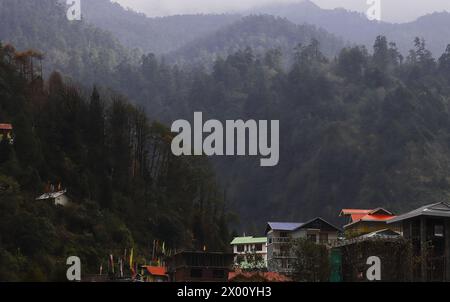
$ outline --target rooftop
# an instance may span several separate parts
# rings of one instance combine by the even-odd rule
[[[437,202],[439,203],[430,204],[401,215],[389,220],[387,223],[393,223],[413,218],[421,216],[436,217],[446,217],[450,218],[450,203],[446,202]]]
[[[65,194],[66,194],[66,190],[62,191],[56,192],[45,193],[35,199],[37,200],[41,200],[54,199],[59,197]]]
[[[0,124],[0,130],[12,130],[13,128],[11,124]]]
[[[167,271],[165,267],[149,266],[145,266],[142,268],[145,268],[149,274],[153,275],[154,276],[167,276]]]
[[[302,226],[303,224],[304,223],[288,222],[268,222],[267,228],[269,229],[281,231],[292,231]]]
[[[249,236],[245,237],[237,237],[232,240],[231,245],[248,244],[255,244],[266,243],[267,241],[267,237],[257,237]]]
[[[283,231],[294,231],[300,228],[304,228],[311,227],[318,228],[323,225],[327,225],[337,231],[341,231],[341,229],[337,227],[325,220],[319,217],[318,217],[304,223],[288,222],[268,222],[266,229],[266,235],[270,230]],[[319,227],[315,227],[318,225]]]
[[[343,209],[340,214],[340,216],[350,216],[350,223],[343,227],[345,228],[361,221],[368,222],[385,222],[395,217],[396,217],[393,213],[383,208],[377,208],[372,210],[368,209]]]
[[[392,230],[388,229],[381,229],[383,230],[374,231],[374,232],[363,235],[360,237],[367,238],[393,238],[400,237],[401,235],[401,234]]]

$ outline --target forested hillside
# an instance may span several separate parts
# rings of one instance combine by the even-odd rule
[[[180,64],[197,64],[209,66],[219,57],[225,57],[238,51],[247,48],[251,48],[255,54],[264,55],[267,50],[276,49],[281,52],[286,60],[286,65],[292,63],[292,59],[295,48],[300,44],[307,44],[313,39],[318,41],[322,52],[328,57],[334,57],[345,45],[344,41],[323,30],[310,25],[297,25],[285,19],[268,15],[255,15],[249,16],[205,37],[195,40],[172,53],[168,56]]]
[[[160,62],[153,56],[146,56],[139,71],[130,71],[125,77],[132,80],[135,99],[147,101],[154,114],[170,121],[181,118],[191,119],[194,111],[203,111],[205,118],[230,119],[280,119],[280,163],[277,167],[265,169],[260,167],[254,158],[240,158],[214,159],[215,165],[230,200],[239,214],[245,229],[260,231],[266,220],[301,221],[318,215],[335,222],[341,207],[369,208],[382,206],[399,213],[422,204],[449,198],[450,192],[449,108],[450,76],[450,48],[438,58],[433,58],[424,41],[418,38],[411,42],[411,49],[407,58],[400,54],[395,44],[380,36],[376,40],[370,53],[365,47],[346,47],[333,59],[328,59],[321,51],[317,39],[296,48],[292,67],[284,70],[282,53],[276,50],[268,50],[265,55],[259,55],[251,49],[241,50],[215,62],[210,72],[199,69],[179,69]]]
[[[152,262],[152,241],[165,242],[166,249],[200,249],[205,246],[210,250],[223,250],[228,245],[227,212],[212,170],[203,158],[175,158],[170,151],[171,133],[166,127],[147,118],[144,112],[129,104],[124,97],[95,89],[88,91],[63,81],[60,73],[53,73],[47,82],[42,80],[34,52],[18,52],[10,45],[0,45],[0,122],[13,124],[14,140],[2,139],[0,143],[0,281],[24,281],[65,280],[66,257],[76,255],[82,259],[84,274],[97,273],[101,264],[107,273],[109,255],[121,256],[124,250],[134,248],[136,262],[143,264]],[[66,207],[56,206],[50,201],[36,200],[37,197],[48,190],[50,184],[62,184],[72,202]]]
[[[43,53],[45,60],[44,69],[46,78],[55,69],[65,75],[69,75],[85,84],[101,82],[113,83],[112,74],[117,65],[125,61],[131,61],[137,58],[135,54],[123,47],[110,33],[89,25],[83,22],[68,22],[66,15],[66,7],[57,0],[27,0],[23,1],[9,0],[0,0],[0,41],[13,44],[18,49],[35,49]]]
[[[396,211],[403,211],[421,204],[448,198],[450,191],[448,174],[450,158],[448,139],[449,127],[449,68],[450,48],[437,60],[433,59],[424,42],[417,39],[408,58],[403,58],[392,43],[380,36],[375,43],[373,56],[362,47],[344,48],[336,60],[328,60],[319,51],[316,42],[298,49],[294,66],[286,72],[281,69],[279,52],[268,52],[264,59],[255,58],[251,50],[242,51],[216,62],[212,74],[196,73],[186,96],[177,100],[178,108],[188,108],[182,116],[197,110],[205,112],[208,116],[223,119],[279,119],[281,127],[281,158],[279,166],[265,170],[259,167],[253,159],[227,159],[216,163],[224,184],[245,224],[263,225],[265,220],[302,220],[319,215],[334,220],[342,207],[372,207],[383,206]]]
[[[267,16],[251,16],[185,48],[202,61],[211,62],[210,70],[196,65],[180,66],[171,64],[152,54],[141,56],[139,60],[128,59],[119,62],[111,73],[105,73],[93,80],[121,92],[143,107],[148,115],[169,124],[174,120],[182,118],[191,119],[195,110],[203,111],[205,118],[228,119],[280,119],[280,164],[273,168],[261,168],[255,158],[212,159],[226,196],[240,216],[243,229],[249,229],[252,224],[258,232],[267,220],[306,220],[318,215],[334,221],[342,207],[374,207],[383,206],[394,211],[402,211],[428,203],[447,199],[450,193],[449,106],[450,84],[450,47],[432,55],[425,40],[412,38],[408,43],[406,54],[401,53],[394,42],[381,36],[368,43],[371,47],[355,46],[337,50],[339,40],[321,30],[306,26],[297,26],[285,20]],[[11,36],[24,35],[23,43],[37,39],[45,41],[46,26],[55,26],[50,17],[34,29],[24,16],[16,22],[5,14],[0,23],[17,24],[6,32]],[[81,69],[67,69],[66,75],[72,75],[77,80],[83,81],[79,70],[99,72],[97,68],[90,69],[90,64],[100,64],[104,57],[98,57],[98,63],[80,61]],[[108,35],[100,35],[97,42],[100,49],[111,41]],[[29,0],[11,7],[31,9],[33,1]],[[52,41],[69,39],[63,31],[52,36]],[[44,65],[55,62],[52,56],[45,53]],[[82,24],[61,26],[85,28]],[[68,48],[62,47],[58,53],[66,53]],[[223,56],[211,63],[217,53]],[[441,43],[449,44],[444,34]],[[51,6],[52,0],[41,1]],[[290,54],[283,51],[291,48]],[[335,48],[336,56],[331,55]]]

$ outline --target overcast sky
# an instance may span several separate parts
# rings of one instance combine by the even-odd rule
[[[112,0],[118,2],[123,5],[145,13],[150,16],[163,16],[176,14],[193,13],[217,13],[237,11],[267,4],[286,2],[300,2],[304,0]],[[406,22],[415,20],[418,17],[428,13],[445,10],[450,12],[450,0],[381,0],[382,4],[382,20],[392,22]],[[367,0],[311,0],[323,8],[328,8],[343,7],[352,10],[365,12],[368,7]]]

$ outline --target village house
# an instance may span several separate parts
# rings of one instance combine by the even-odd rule
[[[247,236],[245,237],[238,237],[234,238],[231,244],[233,251],[235,255],[234,262],[236,266],[240,266],[242,263],[251,262],[251,261],[264,263],[264,266],[267,267],[267,237],[259,237]]]
[[[0,143],[1,141],[2,143],[3,139],[7,139],[12,145],[14,139],[13,136],[13,128],[11,124],[0,124]]]
[[[410,241],[413,253],[416,258],[420,259],[420,267],[414,269],[413,275],[414,281],[450,281],[450,203],[446,202],[437,202],[439,203],[429,204],[389,220],[387,224],[395,224],[400,223],[402,226],[404,238]]]
[[[227,282],[229,273],[232,269],[234,257],[234,254],[230,253],[213,252],[191,251],[183,251],[174,255],[167,260],[168,273],[170,282]]]
[[[395,232],[401,232],[401,226],[398,224],[392,224],[388,225],[387,222],[389,220],[396,217],[394,214],[387,210],[382,208],[377,208],[372,210],[368,209],[343,209],[339,216],[348,218],[347,223],[344,227],[344,233],[346,238],[353,238],[368,234],[379,231],[388,229]]]
[[[167,269],[165,267],[155,266],[142,266],[141,269],[141,275],[144,282],[168,282],[169,277],[167,273]]]
[[[267,245],[267,253],[268,271],[290,274],[293,270],[293,265],[295,258],[292,254],[290,245],[293,240],[302,238],[310,240],[318,244],[330,245],[336,242],[341,231],[339,228],[321,218],[316,218],[305,223],[279,222],[269,222],[266,227]]]
[[[69,205],[70,203],[70,199],[66,196],[67,191],[66,190],[62,190],[60,191],[44,193],[35,200],[42,201],[48,201],[52,202],[55,206],[59,205],[64,207]]]

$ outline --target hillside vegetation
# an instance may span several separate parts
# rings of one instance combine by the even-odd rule
[[[206,246],[209,250],[224,250],[228,244],[227,213],[213,173],[203,158],[175,158],[170,151],[171,133],[165,126],[149,120],[143,112],[130,104],[122,96],[99,91],[95,88],[88,92],[70,83],[65,83],[59,73],[53,73],[48,81],[43,81],[39,71],[34,68],[37,60],[32,52],[19,53],[11,45],[0,46],[0,121],[14,126],[14,142],[4,139],[0,143],[0,281],[65,281],[66,258],[75,255],[81,257],[84,274],[96,274],[101,264],[107,273],[108,255],[122,256],[125,249],[134,248],[136,263],[151,264],[152,241],[165,242],[166,249],[200,249]],[[56,206],[50,201],[35,200],[38,196],[47,191],[50,184],[65,187],[72,204],[65,207]]]

